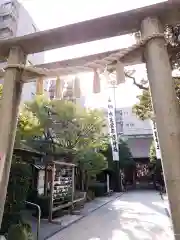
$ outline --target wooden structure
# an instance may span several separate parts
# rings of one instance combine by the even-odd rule
[[[37,162],[41,162],[41,160],[44,155],[44,153],[38,151],[26,145],[22,144],[19,147],[17,146],[14,147],[14,150],[13,155],[14,155],[22,161],[24,161],[28,163],[35,164]]]
[[[0,224],[2,219],[4,205],[7,188],[17,122],[18,110],[22,88],[24,82],[32,81],[36,78],[41,76],[45,77],[70,74],[74,72],[81,71],[107,68],[110,64],[115,70],[118,61],[121,61],[124,65],[134,64],[142,62],[146,63],[148,76],[157,126],[162,154],[163,166],[166,178],[166,183],[169,196],[175,235],[176,240],[180,240],[180,194],[179,190],[180,180],[180,127],[179,123],[180,115],[180,111],[172,80],[170,63],[168,53],[179,50],[174,48],[168,51],[164,35],[164,26],[167,24],[175,24],[180,23],[180,1],[168,1],[146,7],[95,19],[58,28],[0,41],[0,53],[1,59],[8,59],[6,68],[4,70],[4,84],[1,108],[0,129],[0,210]],[[58,63],[49,64],[49,68],[58,68],[53,70],[35,69],[32,67],[25,67],[26,57],[29,54],[72,45],[135,32],[141,31],[141,41],[135,45],[123,51],[120,51],[116,54],[103,59],[79,66],[81,59],[77,60],[66,61],[65,65]],[[77,66],[72,68],[67,67],[68,62]]]
[[[75,164],[57,161],[53,161],[50,163],[48,163],[46,169],[50,166],[51,166],[52,171],[51,169],[50,188],[50,195],[49,216],[49,221],[52,222],[53,212],[60,210],[64,208],[71,207],[73,208],[74,199],[75,195]],[[45,179],[46,183],[48,180],[47,177]],[[46,187],[49,184],[45,183]],[[45,176],[48,176],[46,172]]]
[[[39,194],[40,195],[43,189],[40,187],[42,181],[41,179],[43,178],[42,173],[44,173],[45,167],[43,163],[44,153],[42,152],[40,152],[24,144],[20,144],[20,146],[15,146],[13,153],[14,157],[18,160],[23,161],[31,165],[32,167],[32,172],[31,187],[30,187],[32,190],[37,192],[37,196]],[[32,198],[36,197],[34,194]],[[33,201],[35,201],[35,199],[30,199]]]

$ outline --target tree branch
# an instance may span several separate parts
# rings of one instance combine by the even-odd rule
[[[139,89],[146,90],[147,92],[148,89],[149,88],[142,85],[143,84],[138,84],[136,81],[135,77],[134,77],[130,75],[126,72],[125,71],[125,76],[132,79],[133,80],[133,84],[139,88]]]

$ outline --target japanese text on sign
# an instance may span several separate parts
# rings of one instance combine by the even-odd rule
[[[115,111],[114,104],[111,99],[110,97],[108,100],[108,115],[109,127],[109,131],[111,139],[111,145],[112,149],[113,161],[119,161],[119,157],[118,142],[116,128],[115,115]]]
[[[153,135],[154,143],[155,141],[156,155],[157,159],[161,159],[161,152],[159,143],[158,134],[157,130],[156,123],[155,121],[152,121],[152,125]]]

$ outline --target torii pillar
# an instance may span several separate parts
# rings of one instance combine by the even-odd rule
[[[6,196],[10,170],[15,138],[18,119],[19,107],[21,96],[23,84],[21,80],[22,80],[22,70],[13,68],[7,68],[4,79],[3,90],[0,109],[0,226],[1,226],[4,209],[4,207]],[[8,60],[8,64],[25,64],[26,60],[26,57],[22,51],[19,47],[12,47],[10,51]]]
[[[180,108],[176,96],[174,84],[172,78],[172,72],[169,60],[165,39],[161,38],[156,38],[148,42],[145,48],[145,58],[153,105],[157,127],[161,151],[162,151],[162,160],[163,168],[165,176],[167,190],[169,199],[172,218],[175,236],[175,240],[180,240]],[[159,20],[155,17],[148,17],[142,21],[141,29],[142,37],[146,37],[151,35],[155,33],[163,33],[163,28]]]

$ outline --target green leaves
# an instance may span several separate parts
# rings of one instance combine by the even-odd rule
[[[102,131],[104,120],[100,112],[96,111],[90,110],[85,109],[71,102],[59,100],[56,100],[51,102],[52,110],[52,127],[56,134],[57,145],[59,144],[60,147],[66,149],[73,149],[76,151],[83,149],[96,148],[100,143],[103,136]]]
[[[20,112],[16,137],[16,143],[19,143],[25,140],[27,144],[36,149],[50,153],[61,154],[69,157],[69,161],[73,161],[76,155],[87,153],[91,155],[96,159],[100,159],[98,163],[104,163],[101,156],[92,151],[101,147],[104,143],[106,137],[103,133],[103,129],[105,125],[105,120],[102,111],[86,109],[69,101],[63,100],[53,100],[51,101],[43,95],[36,95],[32,101],[27,102],[21,107]],[[3,87],[0,84],[0,95]]]
[[[95,110],[89,110],[71,102],[62,100],[54,100],[50,101],[43,96],[35,96],[33,100],[25,103],[21,110],[19,118],[17,134],[17,141],[25,140],[34,147],[39,150],[38,145],[45,151],[72,156],[76,155],[79,151],[92,149],[100,147],[103,141],[105,136],[103,135],[102,130],[105,124],[104,119],[102,112]],[[39,136],[40,140],[35,141],[33,140],[34,136]],[[31,144],[29,139],[32,139]]]
[[[0,99],[2,95],[2,89],[3,87],[1,83],[0,86]]]
[[[103,170],[107,168],[108,167],[108,163],[106,159],[103,154],[95,152],[96,151],[90,150],[88,151],[83,151],[78,154],[75,159],[75,162],[79,165],[80,169],[86,171],[89,177],[94,177]]]
[[[156,161],[156,150],[154,141],[153,141],[150,147],[149,155],[150,161],[151,163],[155,163]]]
[[[143,90],[142,94],[137,96],[137,98],[139,101],[139,103],[135,104],[133,107],[133,112],[142,120],[144,120],[152,117],[152,113],[153,113],[151,100],[150,91],[148,90]]]
[[[124,168],[131,165],[131,166],[136,164],[135,163],[132,157],[132,155],[128,146],[126,142],[121,139],[120,138],[119,145],[119,164],[120,168]],[[110,144],[107,144],[106,147],[104,145],[103,148],[101,151],[103,155],[107,158],[108,162],[108,168],[112,170],[114,170],[115,165],[112,158],[112,149]]]
[[[149,89],[147,90],[143,90],[141,95],[138,95],[137,98],[139,102],[133,106],[133,112],[142,120],[148,119],[152,118],[153,114],[152,104],[151,101],[151,97]],[[176,93],[177,98],[180,104],[180,78],[176,77],[173,78],[174,82],[174,85]],[[162,97],[164,96],[159,96]]]

